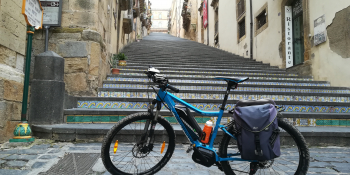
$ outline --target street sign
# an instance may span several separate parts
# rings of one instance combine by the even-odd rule
[[[37,29],[38,29],[42,28],[43,14],[43,10],[40,4],[39,0],[23,0],[22,5],[22,14],[23,14],[28,25],[35,27]]]
[[[40,0],[42,8],[44,9],[43,24],[45,26],[53,26],[57,27],[61,26],[62,8],[62,0]]]

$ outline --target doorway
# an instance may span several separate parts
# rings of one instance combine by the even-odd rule
[[[293,66],[296,65],[300,64],[304,62],[304,36],[303,17],[303,13],[302,0],[295,0],[292,4],[292,13],[293,37]]]

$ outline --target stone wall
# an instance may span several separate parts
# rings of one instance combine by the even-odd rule
[[[105,45],[99,33],[93,30],[85,30],[81,28],[57,28],[50,31],[49,38],[49,50],[53,51],[65,58],[65,74],[64,79],[66,86],[65,88],[69,95],[82,96],[97,96],[97,88],[102,86],[102,82],[106,77],[107,73],[109,73],[109,66],[105,49]],[[33,55],[37,55],[44,52],[44,44],[45,36],[43,32],[36,32],[34,36],[35,40],[35,45],[33,45]]]
[[[65,58],[65,75],[64,79],[66,87],[65,88],[69,95],[80,96],[96,96],[98,87],[102,87],[102,82],[110,71],[110,67],[108,62],[111,54],[117,53],[117,40],[111,38],[112,33],[116,33],[117,29],[114,25],[115,21],[113,14],[118,10],[116,2],[112,0],[97,1],[75,0],[63,0],[62,17],[61,27],[54,27],[50,28],[49,39],[49,50],[53,51]],[[45,31],[41,30],[35,33],[33,45],[33,56],[44,52]],[[123,27],[118,25],[117,27]]]
[[[19,123],[21,116],[21,108],[23,92],[24,68],[24,60],[26,41],[26,23],[22,14],[20,13],[22,5],[22,1],[16,0],[1,0],[0,3],[0,70],[0,143],[7,141],[12,137],[15,126]]]

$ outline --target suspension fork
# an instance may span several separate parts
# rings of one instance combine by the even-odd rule
[[[139,141],[143,144],[150,145],[148,144],[153,144],[154,140],[154,136],[153,138],[155,127],[158,121],[158,117],[161,107],[161,102],[154,99],[151,104],[149,110],[149,112],[151,115],[152,120],[147,120],[145,124],[144,130],[144,134],[141,138],[141,141]],[[155,114],[153,113],[154,105],[157,105],[156,113]],[[149,126],[151,123],[151,127],[149,131]]]

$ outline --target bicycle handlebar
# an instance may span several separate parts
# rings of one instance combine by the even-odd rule
[[[174,87],[169,84],[168,83],[168,79],[166,78],[162,75],[157,73],[145,71],[144,73],[149,77],[147,78],[150,78],[153,82],[163,86],[165,86],[165,88],[167,88],[175,92],[176,93],[178,93],[180,90]]]
[[[178,93],[180,90],[174,87],[169,84],[168,84],[166,88],[168,88],[175,92],[176,93]]]

